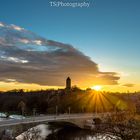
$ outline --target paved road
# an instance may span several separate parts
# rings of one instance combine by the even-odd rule
[[[69,114],[71,115],[64,114],[66,115],[62,114],[64,115],[52,115],[40,116],[28,117],[24,119],[20,120],[17,119],[0,121],[0,127],[7,126],[9,126],[21,124],[25,124],[37,122],[46,122],[60,120],[76,119],[79,119],[86,118],[84,119],[88,118],[86,119],[94,118],[92,117],[96,115],[94,114]]]

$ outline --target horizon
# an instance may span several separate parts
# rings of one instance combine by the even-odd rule
[[[72,80],[73,85],[76,85],[82,89],[89,88],[94,88],[100,91],[117,92],[140,92],[140,74],[139,76],[140,63],[137,61],[140,60],[140,39],[140,27],[139,29],[140,21],[140,8],[139,10],[140,2],[136,0],[121,1],[121,0],[114,1],[108,0],[104,1],[90,0],[90,6],[81,8],[63,7],[51,7],[49,1],[26,0],[22,1],[14,0],[9,2],[8,0],[2,0],[0,7],[1,11],[0,26],[0,91],[6,91],[14,89],[36,90],[39,89],[48,89],[52,88],[56,89],[65,87],[65,81],[66,77],[70,76]]]

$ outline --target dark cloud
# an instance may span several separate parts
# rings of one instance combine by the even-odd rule
[[[134,87],[135,85],[136,84],[126,83],[128,84],[124,84],[123,86],[128,87]]]
[[[71,45],[62,43],[52,40],[48,40],[22,28],[15,25],[7,25],[0,22],[0,81],[16,81],[24,83],[35,83],[41,85],[52,85],[57,86],[64,85],[64,79],[68,76],[72,77],[75,83],[81,83],[81,85],[100,84],[109,84],[109,85],[118,83],[119,77],[116,72],[100,72],[96,63],[91,60],[88,56],[86,56],[81,52],[76,49]]]

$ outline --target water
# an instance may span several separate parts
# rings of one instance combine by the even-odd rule
[[[68,127],[70,128],[64,128],[58,131],[54,134],[52,134],[47,137],[47,140],[116,140],[114,139],[118,140],[116,139],[118,138],[110,134],[99,134],[99,133],[97,134],[92,131],[86,130],[84,130],[76,128]]]
[[[50,125],[42,124],[37,126],[33,128],[32,128],[27,131],[16,137],[16,140],[28,140],[32,138],[32,139],[34,138],[36,140],[116,140],[114,139],[118,140],[117,137],[110,134],[97,134],[92,131],[79,129],[79,128],[70,127],[54,128],[50,127]]]

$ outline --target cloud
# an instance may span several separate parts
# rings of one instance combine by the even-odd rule
[[[16,80],[14,79],[5,79],[4,81],[8,83],[9,82],[16,82]]]
[[[25,60],[14,57],[0,56],[1,60],[12,62],[19,63],[28,63],[28,60]]]
[[[136,84],[126,83],[128,84],[124,84],[123,86],[128,87],[134,87],[135,85]]]
[[[4,24],[0,22],[0,27],[4,27]]]
[[[14,29],[14,30],[21,31],[25,29],[23,28],[22,28],[13,24],[12,23],[10,27]]]
[[[49,40],[38,35],[25,29],[15,25],[7,25],[0,22],[0,77],[0,81],[8,81],[5,79],[13,79],[18,82],[27,83],[33,83],[41,85],[64,86],[66,77],[69,76],[74,80],[74,84],[79,84],[83,86],[89,86],[95,84],[103,84],[107,85],[118,84],[119,77],[116,72],[101,72],[98,67],[98,64],[92,61],[89,57],[85,55],[81,52],[73,47],[72,45],[59,42],[53,40]]]

